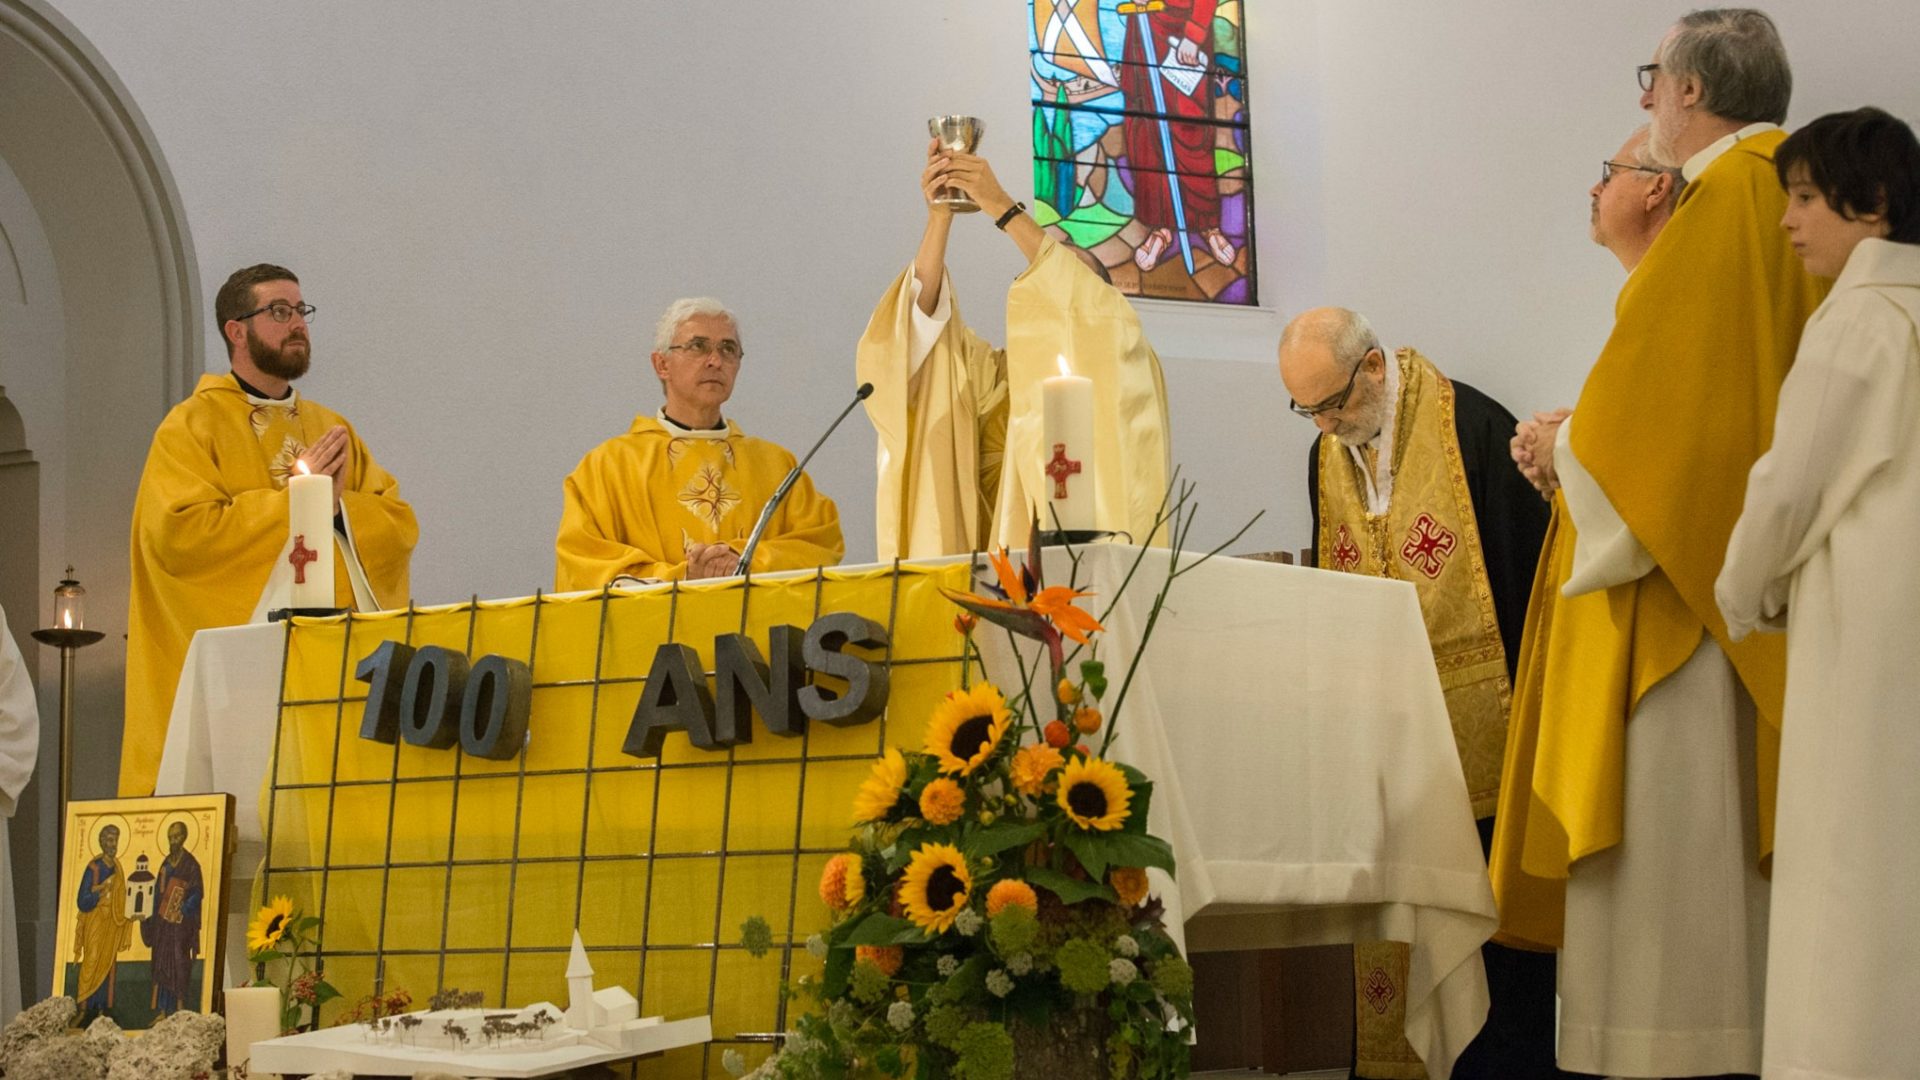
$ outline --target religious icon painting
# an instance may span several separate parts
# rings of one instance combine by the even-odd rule
[[[72,997],[79,1005],[78,1025],[85,1026],[104,1014],[125,1030],[144,1030],[173,1011],[215,1012],[221,987],[224,920],[232,840],[233,797],[225,793],[73,802],[68,805],[62,844],[53,984],[56,993]]]
[[[1049,233],[1093,252],[1125,294],[1149,298],[1241,305],[1257,304],[1245,43],[1245,0],[1029,0],[1035,218]]]

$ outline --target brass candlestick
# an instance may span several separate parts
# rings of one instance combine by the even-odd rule
[[[37,642],[60,649],[59,745],[58,801],[57,836],[63,845],[66,813],[71,794],[71,777],[74,685],[74,654],[80,649],[96,643],[104,638],[104,633],[84,628],[83,600],[85,591],[72,576],[74,569],[70,566],[65,577],[55,589],[55,626],[32,631],[31,635]]]

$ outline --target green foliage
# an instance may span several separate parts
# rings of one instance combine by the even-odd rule
[[[1176,953],[1158,960],[1154,965],[1151,980],[1153,986],[1163,995],[1174,1002],[1190,1002],[1194,984],[1192,966]]]
[[[1072,992],[1088,995],[1097,994],[1106,988],[1109,982],[1108,962],[1111,956],[1103,946],[1085,938],[1072,938],[1055,951],[1054,962],[1058,968],[1061,984]]]
[[[994,916],[989,922],[990,939],[997,954],[1003,957],[1030,951],[1038,938],[1039,926],[1037,916],[1025,906],[1009,905]]]
[[[748,953],[755,958],[763,957],[773,946],[773,938],[770,926],[763,917],[756,915],[747,919],[741,926],[741,942]]]
[[[887,994],[890,979],[880,968],[870,961],[862,960],[854,964],[850,981],[850,993],[855,1000],[867,1004],[874,1004],[884,999]]]
[[[1014,1063],[1012,1038],[1004,1025],[984,1022],[969,1025],[958,1035],[956,1048],[959,1060],[954,1069],[954,1075],[965,1080],[1010,1080]]]

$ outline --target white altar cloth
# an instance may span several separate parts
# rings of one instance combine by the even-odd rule
[[[1179,868],[1178,887],[1156,880],[1174,928],[1184,922],[1187,946],[1198,951],[1384,940],[1410,943],[1407,1034],[1437,1080],[1442,1080],[1484,1021],[1488,1001],[1479,948],[1496,927],[1496,911],[1415,590],[1406,583],[1254,561],[1217,557],[1177,580],[1123,707],[1113,754],[1155,780],[1150,825],[1173,846]],[[205,631],[195,637],[181,679],[159,773],[159,792],[222,790],[236,794],[242,850],[234,865],[244,874],[263,850],[257,799],[271,752],[285,629],[278,624]],[[1107,626],[1102,652],[1112,684],[1112,703],[1167,568],[1168,552],[1150,551]],[[1081,548],[1080,585],[1098,594],[1083,605],[1099,615],[1138,551],[1121,544]],[[979,636],[992,677],[1006,685],[1018,681],[1002,634],[984,625]],[[1048,582],[1065,583],[1068,565],[1064,550],[1048,556]]]

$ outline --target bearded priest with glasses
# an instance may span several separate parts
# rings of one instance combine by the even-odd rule
[[[1321,432],[1308,459],[1308,484],[1318,567],[1412,582],[1418,594],[1483,848],[1490,844],[1504,755],[1512,682],[1529,595],[1548,518],[1547,505],[1511,465],[1509,443],[1515,420],[1501,404],[1466,384],[1449,379],[1417,350],[1383,348],[1364,315],[1332,306],[1306,311],[1287,325],[1278,344],[1279,367],[1295,413],[1311,420]],[[1491,1005],[1486,1024],[1458,1061],[1452,1075],[1460,1079],[1553,1077],[1554,956],[1490,944],[1484,950]],[[1355,1076],[1385,1080],[1426,1075],[1404,1032],[1408,951],[1398,943],[1374,942],[1355,946],[1356,1011]]]
[[[598,589],[619,579],[684,580],[730,576],[741,571],[740,556],[760,514],[797,459],[777,444],[743,434],[720,410],[730,397],[745,354],[736,318],[712,297],[675,300],[658,322],[651,364],[666,399],[656,414],[636,416],[629,430],[590,451],[565,481],[563,514],[556,541],[556,588],[560,591]],[[837,565],[845,551],[836,505],[803,472],[774,513],[752,559],[754,573]]]
[[[263,620],[271,608],[287,607],[292,579],[288,477],[300,469],[332,477],[334,497],[335,607],[367,611],[403,605],[409,600],[409,565],[418,534],[414,513],[345,418],[292,389],[312,361],[308,322],[316,309],[303,302],[296,275],[282,267],[262,263],[236,271],[221,288],[214,305],[233,371],[203,375],[192,396],[172,409],[156,431],[141,479],[133,511],[126,700],[119,793],[130,797],[152,793],[174,698],[189,642],[197,630]]]

